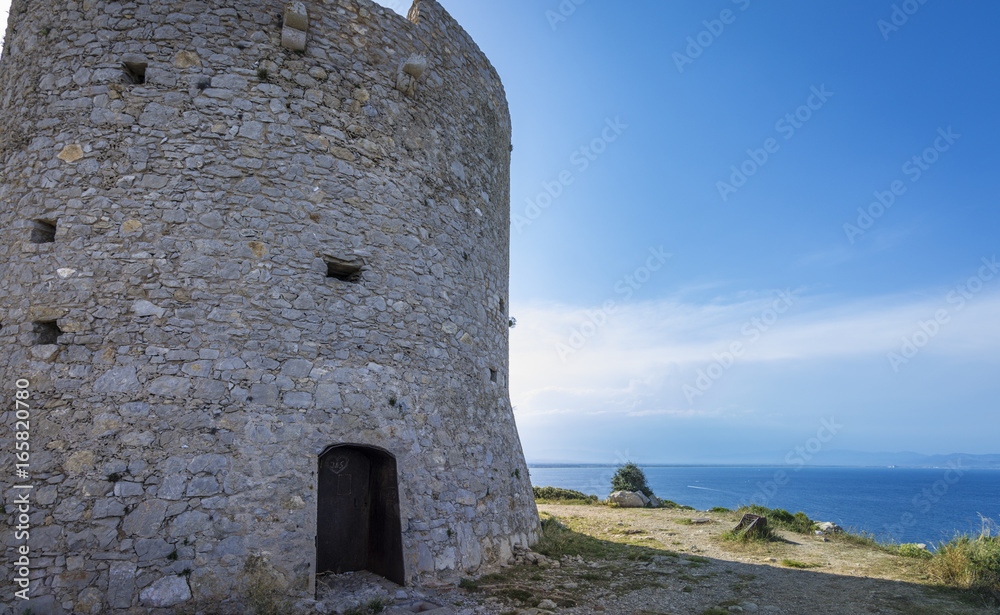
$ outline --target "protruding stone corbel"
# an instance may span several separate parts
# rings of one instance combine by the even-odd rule
[[[283,47],[296,51],[304,51],[306,46],[308,27],[308,15],[305,3],[300,0],[294,0],[287,4],[284,11],[281,43]]]
[[[401,64],[398,71],[396,88],[408,96],[414,96],[415,88],[418,79],[426,72],[428,65],[428,61],[423,55],[417,54],[413,54]]]
[[[349,282],[356,282],[360,280],[361,273],[365,265],[364,259],[356,255],[345,258],[324,253],[322,258],[326,266],[326,277]]]

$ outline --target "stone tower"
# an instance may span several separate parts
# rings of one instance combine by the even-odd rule
[[[401,583],[469,572],[508,559],[515,544],[528,545],[537,538],[538,520],[508,396],[508,282],[510,119],[500,78],[474,42],[434,0],[417,0],[407,20],[366,0],[13,0],[0,73],[0,382],[5,398],[0,446],[9,467],[23,461],[24,474],[2,473],[6,522],[2,544],[8,572],[28,549],[29,596],[41,607],[84,613],[133,612],[233,594],[248,565],[265,566],[294,594],[308,596],[319,573],[366,569]]]

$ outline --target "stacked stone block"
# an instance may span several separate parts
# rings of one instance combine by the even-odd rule
[[[406,580],[411,581],[468,573],[509,558],[514,545],[534,542],[538,521],[507,391],[510,123],[503,88],[494,69],[467,34],[433,0],[418,0],[406,20],[366,0],[292,2],[236,0],[196,1],[14,0],[0,70],[0,386],[9,400],[19,378],[31,382],[31,595],[74,613],[141,612],[235,593],[249,562],[262,563],[293,593],[306,596],[315,582],[317,457],[329,446],[346,443],[377,447],[396,458]],[[13,452],[13,406],[6,404],[0,452]],[[9,513],[3,531],[4,559],[14,561],[17,546]],[[302,46],[287,46],[289,28],[302,33]],[[16,478],[5,472],[0,481],[7,499]]]

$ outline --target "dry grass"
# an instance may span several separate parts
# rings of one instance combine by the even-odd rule
[[[288,595],[288,588],[283,586],[275,575],[268,567],[262,557],[253,556],[248,558],[244,566],[244,575],[240,583],[245,605],[253,615],[286,615],[292,612],[293,604]]]
[[[960,536],[941,546],[929,563],[931,577],[948,586],[970,590],[980,595],[989,603],[1000,605],[1000,537],[985,532],[978,537]]]

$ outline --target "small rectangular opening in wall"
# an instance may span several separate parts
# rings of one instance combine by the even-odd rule
[[[355,282],[359,281],[363,263],[359,261],[347,261],[329,257],[324,257],[327,268],[326,277],[336,279],[347,282]]]
[[[498,374],[497,370],[493,369],[490,369],[490,380],[493,384],[494,383],[498,382]]]
[[[36,338],[35,345],[57,344],[59,336],[63,334],[56,321],[37,321],[33,323]]]
[[[147,65],[147,63],[141,62],[123,62],[122,65],[124,79],[126,83],[135,84],[144,84]]]
[[[56,221],[52,220],[33,220],[31,223],[32,226],[30,236],[30,241],[36,244],[55,242],[56,226]]]

